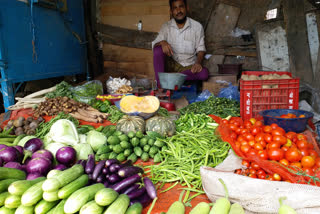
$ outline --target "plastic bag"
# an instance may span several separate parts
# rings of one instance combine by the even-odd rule
[[[74,87],[72,90],[73,98],[78,101],[81,102],[89,104],[91,101],[91,100],[95,99],[97,95],[99,95],[103,94],[103,87],[102,83],[98,80],[92,80],[94,81],[90,81],[80,86]]]
[[[214,96],[209,90],[205,90],[201,92],[195,100],[194,102],[204,101],[208,99],[209,97]]]
[[[237,86],[233,86],[232,83],[229,83],[229,86],[226,88],[221,89],[218,95],[218,97],[224,97],[230,99],[236,100],[236,101],[240,102],[240,94],[238,90],[238,87]]]
[[[131,86],[131,82],[125,78],[117,78],[109,77],[109,78],[106,82],[106,84],[107,90],[109,94],[114,94],[121,86],[126,85]]]

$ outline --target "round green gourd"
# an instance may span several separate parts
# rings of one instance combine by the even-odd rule
[[[158,133],[163,136],[170,136],[174,135],[176,130],[175,123],[171,120],[168,118],[160,116],[154,116],[146,121],[146,131],[153,131]]]
[[[143,133],[145,130],[145,121],[142,117],[136,116],[131,116],[125,115],[117,122],[116,129],[126,134],[127,134],[130,132],[135,132],[140,131]]]

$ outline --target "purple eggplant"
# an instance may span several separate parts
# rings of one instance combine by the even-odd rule
[[[96,180],[99,175],[102,174],[101,172],[105,165],[106,160],[105,162],[105,160],[100,160],[102,161],[99,161],[98,165],[97,163],[94,169],[92,175],[93,173],[92,178],[94,180]],[[101,183],[100,181],[99,183]]]
[[[62,164],[59,164],[55,166],[54,169],[62,171],[68,168],[66,167],[68,166],[66,166]]]
[[[141,167],[133,166],[129,166],[121,168],[118,172],[118,175],[123,178],[128,177],[132,175],[140,173],[143,174],[144,172],[142,168]]]
[[[125,163],[121,164],[121,168],[128,166],[132,166],[133,164],[132,165],[132,160],[127,160]]]
[[[101,174],[96,178],[96,182],[99,183],[104,183],[105,180],[105,176],[102,174]]]
[[[86,163],[85,170],[86,174],[92,174],[95,167],[95,159],[94,154],[90,154],[88,157],[88,159]]]
[[[10,162],[6,163],[3,167],[9,168],[13,168],[21,170],[25,170],[24,169],[22,166],[19,162]]]
[[[80,160],[79,164],[83,166],[84,170],[85,169],[86,163],[88,161],[84,160]]]
[[[24,155],[22,163],[25,163],[25,160],[30,157],[32,157],[32,154],[37,151],[43,148],[43,143],[41,139],[38,138],[34,138],[29,140],[25,143],[24,148]]]
[[[30,173],[29,175],[28,173],[26,180],[33,180],[40,177],[42,177],[44,176],[39,173]]]
[[[89,181],[90,180],[94,180],[92,178],[92,174],[88,174]]]
[[[2,144],[0,144],[0,145],[0,150],[9,146]]]
[[[2,158],[0,158],[0,167],[2,167],[3,163]]]
[[[114,184],[115,183],[119,182],[121,179],[117,174],[111,174],[108,178],[108,180],[109,182]]]
[[[134,175],[129,177],[113,185],[111,188],[118,192],[118,193],[122,191],[122,190],[127,188],[137,182],[141,180],[141,177],[137,174]]]
[[[32,159],[41,157],[42,158],[46,158],[50,160],[51,161],[53,161],[53,156],[51,152],[47,150],[43,149],[39,150],[33,153],[31,159],[32,157]]]
[[[150,179],[148,177],[144,177],[143,182],[145,186],[147,192],[151,199],[153,199],[157,197],[157,194],[156,189],[154,185]]]
[[[142,204],[144,208],[145,207],[152,201],[152,200],[149,195],[145,192],[145,193],[141,195],[141,196],[130,201],[130,205],[131,205],[138,202]]]
[[[122,167],[120,167],[120,164],[115,163],[111,165],[110,164],[109,170],[111,173],[115,173],[119,171],[118,170]]]
[[[51,168],[51,161],[49,159],[43,158],[36,158],[29,161],[27,165],[27,169],[26,167],[28,173],[38,173],[44,175],[46,175]]]
[[[22,156],[22,153],[23,155],[24,150],[22,146],[17,146],[19,145],[13,147],[16,148]]]
[[[108,168],[103,168],[102,170],[102,174],[106,175],[106,174],[110,173],[109,172]]]
[[[110,185],[108,181],[104,181],[104,183],[103,183],[105,187],[106,188],[110,187]]]
[[[116,159],[108,159],[110,160],[106,160],[105,166],[108,167],[115,163],[120,164],[120,162]]]
[[[84,160],[80,159],[78,160],[77,160],[76,164],[82,164],[80,163]]]
[[[127,194],[133,191],[135,191],[139,189],[140,187],[140,185],[138,184],[133,184],[133,185],[129,187],[123,191],[122,192],[123,194]]]
[[[76,159],[76,156],[77,154],[75,149],[71,147],[63,147],[59,149],[56,154],[56,160],[60,163],[64,164],[65,165],[69,165],[74,163]]]
[[[133,191],[127,194],[130,199],[131,200],[139,197],[146,192],[146,188],[144,187],[142,187],[140,188],[135,191]]]
[[[5,147],[0,150],[0,158],[2,159],[3,163],[12,162],[20,162],[22,158],[21,154],[19,152],[16,148],[12,147]]]

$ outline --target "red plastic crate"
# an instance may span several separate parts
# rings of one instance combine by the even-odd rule
[[[243,119],[249,119],[253,117],[258,119],[262,119],[259,113],[260,111],[268,109],[298,109],[299,101],[299,78],[294,78],[290,79],[286,79],[264,80],[240,80],[240,114]],[[266,74],[277,74],[282,75],[286,74],[292,76],[290,72],[264,71],[245,71],[241,74],[254,75],[258,76]],[[278,86],[274,88],[262,88],[267,86],[266,85]]]

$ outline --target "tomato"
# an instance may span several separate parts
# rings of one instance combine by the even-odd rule
[[[248,144],[252,147],[254,147],[255,143],[255,141],[253,140],[249,141]]]
[[[264,148],[261,144],[257,142],[258,143],[255,143],[253,147],[254,147],[255,150],[263,150]]]
[[[263,147],[264,148],[265,148],[267,144],[265,144],[267,143],[263,140],[257,142],[260,143]]]
[[[281,145],[277,142],[272,142],[268,144],[267,147],[268,149],[279,148],[280,148]]]
[[[252,123],[248,120],[244,121],[244,124],[243,124],[245,128],[250,129],[252,127]]]
[[[278,161],[282,159],[283,159],[284,155],[284,151],[279,148],[271,148],[273,149],[269,149],[268,152],[268,156],[270,160],[274,160]]]
[[[317,157],[315,160],[315,167],[316,165],[319,169],[320,167],[320,157]]]
[[[250,169],[249,172],[249,174],[253,174],[256,175],[256,170],[254,169]]]
[[[270,143],[272,140],[272,135],[270,134],[265,134],[264,136],[264,140],[268,143]]]
[[[260,131],[262,131],[260,127],[252,127],[251,130],[251,134],[255,136],[260,133],[262,132]]]
[[[305,116],[306,115],[303,114],[299,115],[299,118],[305,118]]]
[[[250,156],[256,156],[258,153],[258,151],[254,149],[251,149],[246,153]]]
[[[282,146],[281,149],[285,152],[289,150],[289,147],[285,146]]]
[[[279,127],[277,128],[272,130],[271,134],[274,135],[272,136],[278,135],[282,136],[285,135],[285,131],[281,128]]]
[[[248,129],[243,128],[242,130],[241,128],[240,134],[244,135],[245,134],[249,132]]]
[[[264,133],[258,133],[255,137],[255,141],[259,141],[264,140]]]
[[[246,167],[247,168],[251,167],[250,166],[250,162],[246,160],[242,160],[242,165]]]
[[[241,145],[241,143],[237,141],[235,143],[236,148],[240,149]]]
[[[258,175],[262,174],[266,174],[264,170],[263,169],[259,169],[259,171],[258,169],[256,174]]]
[[[284,143],[284,146],[291,147],[292,145],[292,140],[291,140],[287,138],[287,141],[285,145]]]
[[[245,139],[249,141],[254,140],[254,136],[251,134],[246,134],[245,137]]]
[[[260,168],[260,167],[256,162],[252,162],[251,165],[252,169],[257,170],[261,169]]]
[[[298,140],[296,143],[297,147],[300,149],[308,149],[308,147],[309,143],[305,140]]]
[[[222,124],[229,124],[229,121],[225,119],[223,119],[221,120]]]
[[[266,150],[264,150],[260,151],[262,150],[258,151],[258,157],[264,160],[268,160],[268,154]]]
[[[235,140],[237,139],[237,134],[234,132],[233,131],[230,135],[231,138]]]
[[[302,167],[311,168],[314,166],[315,162],[315,160],[310,156],[304,156],[303,158],[302,156],[301,163]]]
[[[282,159],[278,162],[280,163],[284,165],[284,166],[288,166],[289,165],[289,161],[285,159]]]
[[[271,133],[272,129],[271,126],[267,125],[263,127],[263,131],[266,133]]]
[[[288,151],[285,152],[285,158],[290,162],[296,162],[300,161],[302,157],[301,152],[297,149],[293,148],[289,148]]]
[[[307,149],[300,149],[301,155],[304,156],[309,156],[309,150]]]
[[[263,126],[263,122],[261,121],[256,121],[254,125],[258,127],[262,127]]]
[[[293,140],[293,139],[296,135],[296,133],[294,132],[287,132],[285,135],[288,139]]]
[[[277,124],[274,123],[270,125],[272,129],[275,129],[279,127]]]
[[[265,179],[266,177],[266,172],[264,170],[260,169],[261,170],[258,170],[256,174],[259,179]]]
[[[249,145],[248,141],[244,141],[246,140],[240,142],[241,146],[245,145]]]
[[[229,124],[229,128],[234,131],[239,127],[234,124]]]
[[[241,169],[236,169],[234,173],[237,174],[241,175],[242,171]]]
[[[273,176],[272,176],[268,174],[268,176],[267,174],[265,179],[270,181],[274,181],[274,180]]]
[[[256,174],[249,174],[248,177],[255,178],[257,178]]]
[[[234,131],[239,135],[240,134],[242,129],[239,127]]]
[[[314,172],[312,168],[307,167],[303,167],[302,170],[308,175],[313,176],[314,174]]]
[[[280,145],[283,145],[287,143],[287,141],[286,137],[285,137],[281,135],[275,135],[275,137],[274,135],[272,139],[275,143],[276,142],[280,143]]]
[[[307,137],[305,135],[301,134],[297,134],[297,139],[300,140],[307,140]]]
[[[302,166],[300,162],[292,162],[292,164],[291,162],[289,166],[293,166],[294,168],[293,169],[299,168],[300,170],[302,167]]]
[[[249,120],[253,126],[255,124],[257,120],[254,118],[250,118]]]
[[[282,179],[280,175],[276,173],[273,174],[273,179],[276,181],[281,181],[281,179]]]
[[[266,177],[266,173],[263,174],[257,176],[259,177],[257,178],[261,179],[265,179]]]

